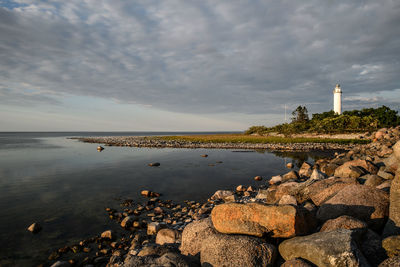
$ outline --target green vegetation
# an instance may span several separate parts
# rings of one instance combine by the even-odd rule
[[[385,127],[392,127],[400,125],[400,116],[397,115],[397,111],[392,110],[385,106],[376,109],[372,108],[364,109],[360,110],[346,111],[341,115],[337,115],[332,111],[313,114],[311,120],[309,120],[307,108],[300,106],[291,114],[293,115],[292,122],[277,125],[273,127],[257,126],[250,127],[245,133],[248,134],[257,134],[262,135],[274,132],[280,133],[285,135],[289,135],[299,133],[349,133],[371,131]]]
[[[168,136],[154,137],[160,140],[169,141],[195,142],[202,143],[249,143],[253,144],[258,143],[278,143],[282,144],[299,143],[328,143],[351,144],[364,144],[369,143],[369,140],[359,139],[345,139],[323,138],[293,138],[273,136],[260,136],[240,134],[215,134],[213,135],[198,135],[176,136]]]

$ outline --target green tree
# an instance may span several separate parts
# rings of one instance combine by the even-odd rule
[[[304,107],[300,105],[292,112],[292,123],[305,123],[309,121],[308,111],[306,107],[304,105]]]

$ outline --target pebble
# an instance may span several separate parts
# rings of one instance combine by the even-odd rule
[[[27,229],[29,231],[33,233],[37,233],[41,231],[42,229],[41,225],[38,223],[34,223],[30,225]]]

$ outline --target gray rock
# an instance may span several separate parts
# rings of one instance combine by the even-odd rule
[[[400,172],[397,172],[395,177],[392,182],[390,190],[390,201],[389,214],[389,218],[384,230],[384,236],[399,235],[400,233]]]
[[[318,170],[319,169],[314,169],[311,174],[310,179],[315,180],[320,180],[325,178],[326,176],[326,175]]]
[[[400,256],[400,235],[394,235],[396,236],[391,236],[386,238],[382,241],[382,245],[386,252],[389,257],[391,257]]]
[[[312,267],[314,266],[308,263],[304,260],[300,259],[293,259],[288,261],[287,261],[283,263],[280,267]]]
[[[241,235],[227,235],[218,233],[214,228],[210,219],[208,218],[189,224],[184,230],[182,236],[181,252],[185,255],[196,255],[200,254],[200,259],[202,266],[272,266],[276,256],[276,250],[274,246],[265,242],[260,238]]]
[[[193,261],[193,260],[178,253],[168,252],[160,256],[140,256],[128,255],[126,258],[122,267],[136,267],[159,266],[170,266],[183,267],[196,266],[200,266],[200,264]]]
[[[330,266],[370,266],[369,264],[361,252],[356,242],[358,238],[357,233],[352,230],[342,229],[332,231],[316,233],[308,236],[296,237],[283,241],[279,246],[279,251],[281,255],[285,260],[289,260],[297,258],[305,259],[320,267]]]
[[[172,229],[162,229],[158,231],[156,238],[156,244],[162,245],[167,244],[171,244],[179,242],[180,240],[181,235],[179,231]]]
[[[349,229],[347,230],[356,229],[366,228],[368,227],[366,223],[362,221],[352,217],[350,216],[344,215],[337,218],[326,221],[321,228],[320,232],[325,232],[340,229]]]
[[[400,267],[400,256],[396,256],[396,257],[389,258],[384,261],[380,264],[379,263],[379,267]]]
[[[348,215],[364,221],[373,229],[380,229],[388,215],[389,207],[389,198],[387,193],[381,190],[363,185],[350,185],[345,187],[334,196],[323,204],[319,209],[317,213],[317,218],[323,221],[344,215]]]

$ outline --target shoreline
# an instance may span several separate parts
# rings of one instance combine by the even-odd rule
[[[87,143],[91,143],[102,144],[106,146],[133,147],[158,148],[183,148],[196,149],[200,148],[213,149],[259,149],[271,151],[300,152],[325,151],[347,151],[356,147],[365,146],[364,144],[351,144],[329,143],[317,143],[313,142],[305,143],[249,143],[241,142],[243,143],[222,142],[199,142],[187,140],[165,140],[160,137],[136,136],[110,136],[108,137],[78,137],[70,138]]]
[[[144,199],[141,204],[126,200],[117,208],[105,208],[109,218],[119,224],[126,235],[107,230],[95,237],[83,240],[78,244],[65,247],[53,253],[50,262],[76,264],[92,264],[96,266],[205,266],[280,266],[399,266],[400,254],[398,250],[400,217],[399,197],[400,193],[400,127],[378,131],[373,142],[366,145],[355,144],[349,152],[338,154],[332,158],[319,159],[312,164],[304,161],[300,168],[287,164],[287,173],[271,177],[256,176],[253,180],[262,181],[257,187],[239,185],[234,188],[216,191],[206,202],[188,201],[181,205],[162,199],[158,193],[147,190],[140,192]],[[106,143],[107,138],[84,138],[90,143]],[[72,261],[70,251],[80,256]],[[128,142],[120,146],[131,146]],[[297,144],[284,144],[290,146]]]

